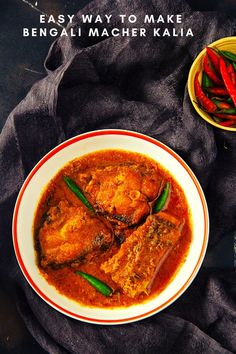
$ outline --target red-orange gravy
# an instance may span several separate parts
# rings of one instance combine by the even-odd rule
[[[54,178],[49,183],[43,192],[35,214],[34,227],[35,247],[37,255],[37,263],[40,271],[47,281],[54,286],[61,293],[70,298],[88,306],[105,307],[111,307],[128,306],[146,301],[148,299],[155,296],[165,288],[174,276],[187,256],[192,237],[191,218],[185,196],[182,189],[169,172],[153,160],[141,154],[119,150],[103,150],[83,156],[72,161],[62,168]],[[70,264],[57,268],[49,266],[45,268],[41,267],[40,260],[40,251],[38,235],[43,223],[45,219],[45,215],[50,207],[58,205],[59,202],[67,200],[70,205],[83,207],[86,208],[82,203],[69,189],[63,180],[63,176],[67,175],[71,177],[74,181],[79,182],[79,176],[90,171],[98,166],[102,168],[107,166],[124,163],[127,165],[134,163],[154,168],[158,173],[164,184],[168,181],[171,183],[171,191],[169,200],[165,212],[171,214],[177,219],[183,220],[184,224],[180,239],[162,265],[154,280],[149,294],[142,293],[132,299],[120,289],[116,290],[118,285],[112,280],[111,275],[106,273],[99,268],[102,264],[116,254],[121,246],[115,241],[111,247],[91,260],[71,266]],[[76,269],[86,272],[103,281],[116,291],[110,297],[106,297],[100,293],[94,288],[84,279],[80,276],[75,274]],[[129,228],[128,235],[139,226],[134,226]],[[79,185],[83,189],[84,185]]]

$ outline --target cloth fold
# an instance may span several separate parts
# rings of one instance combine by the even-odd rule
[[[210,214],[211,228],[208,253],[228,234],[236,231],[236,134],[215,129],[202,120],[193,109],[186,88],[188,72],[194,58],[205,46],[218,38],[235,35],[236,21],[216,13],[206,14],[192,11],[184,1],[130,0],[96,0],[78,13],[71,27],[81,26],[83,37],[61,37],[52,44],[45,62],[47,76],[34,85],[26,97],[10,115],[0,137],[0,173],[2,185],[0,196],[0,232],[2,236],[0,264],[0,272],[14,284],[17,290],[18,308],[29,330],[41,346],[50,353],[157,353],[236,353],[236,298],[235,271],[203,268],[184,295],[163,312],[143,321],[126,325],[112,326],[101,326],[88,324],[68,318],[47,305],[34,292],[23,277],[15,259],[11,237],[11,221],[15,200],[25,177],[42,156],[65,139],[90,130],[109,128],[118,128],[138,131],[149,135],[165,143],[182,156],[196,174],[205,192]],[[87,36],[88,25],[81,23],[81,14],[103,14],[112,14],[115,22],[110,25],[119,27],[118,14],[136,14],[140,20],[146,14],[162,15],[182,13],[184,28],[191,27],[195,37],[127,37],[93,38]]]

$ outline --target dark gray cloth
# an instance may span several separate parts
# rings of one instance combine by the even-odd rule
[[[50,353],[206,353],[218,354],[236,352],[236,287],[235,272],[232,268],[222,271],[204,267],[185,294],[166,310],[148,319],[136,323],[116,326],[104,326],[87,324],[66,317],[49,306],[36,295],[23,277],[15,259],[11,237],[11,225],[13,209],[17,194],[26,176],[39,159],[47,152],[65,139],[90,130],[106,128],[118,128],[134,130],[147,134],[167,144],[183,157],[196,174],[204,189],[209,207],[211,226],[209,249],[213,248],[222,239],[236,228],[236,134],[215,129],[200,119],[192,107],[186,89],[188,72],[196,54],[209,43],[219,38],[235,34],[236,22],[218,14],[193,13],[184,1],[158,0],[97,0],[80,12],[72,26],[82,26],[83,37],[70,39],[65,37],[56,40],[50,49],[45,65],[48,75],[33,86],[29,93],[10,115],[0,137],[0,174],[1,180],[0,207],[0,232],[1,236],[0,259],[0,275],[15,285],[18,308],[29,330],[41,346]],[[105,14],[136,14],[140,19],[145,14],[163,14],[182,13],[185,28],[192,27],[195,37],[157,38],[151,36],[143,38],[90,38],[86,36],[87,26],[80,22],[80,13]]]

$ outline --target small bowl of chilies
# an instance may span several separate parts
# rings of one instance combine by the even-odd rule
[[[191,101],[195,109],[200,116],[209,123],[218,128],[229,131],[236,131],[236,37],[226,37],[213,42],[201,51],[194,61],[191,67],[188,78],[188,90]]]

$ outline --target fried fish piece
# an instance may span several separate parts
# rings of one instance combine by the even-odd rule
[[[82,207],[72,206],[66,201],[61,201],[58,205],[50,208],[45,221],[39,231],[38,237],[40,248],[41,259],[40,263],[42,267],[51,266],[59,266],[65,264],[69,264],[76,261],[79,262],[92,257],[99,252],[105,251],[111,244],[113,239],[111,229],[98,218]]]
[[[125,165],[121,165],[107,166],[103,168],[97,168],[92,171],[90,182],[86,185],[85,190],[96,210],[106,216],[110,221],[131,226],[136,224],[147,215],[149,214],[150,210],[149,202],[156,198],[161,186],[161,179],[155,169],[144,165],[132,164]]]
[[[110,273],[112,278],[124,292],[133,298],[143,292],[148,294],[151,289],[152,283],[161,266],[179,239],[181,235],[182,224],[183,222],[164,212],[160,212],[160,213],[149,216],[144,224],[136,229],[126,240],[121,246],[118,252],[112,257],[101,265],[101,269],[106,273]]]

